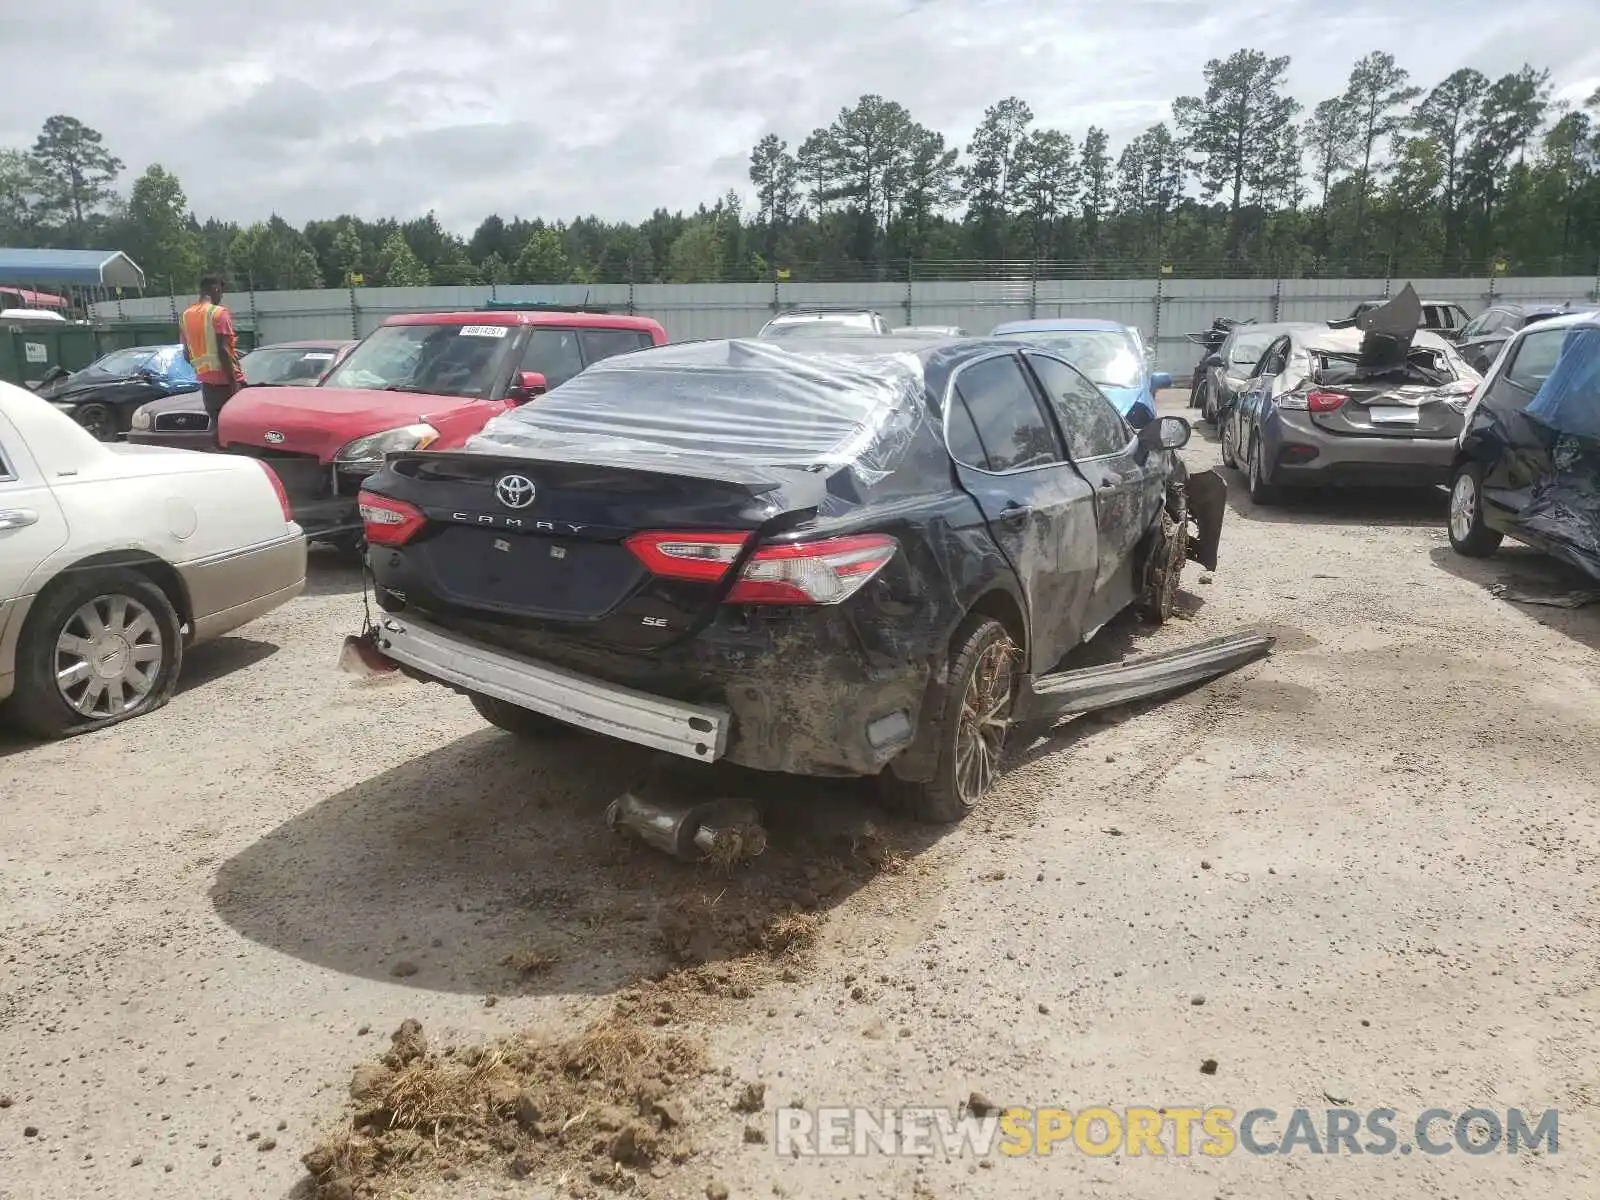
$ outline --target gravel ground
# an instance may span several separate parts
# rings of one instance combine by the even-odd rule
[[[1186,572],[1186,619],[1153,635],[1119,626],[1102,636],[1145,648],[1262,624],[1280,637],[1273,659],[1175,699],[1065,724],[1016,748],[1007,776],[981,812],[957,830],[914,830],[871,810],[861,787],[817,782],[773,783],[775,842],[796,844],[877,819],[907,860],[899,873],[855,874],[825,897],[822,943],[805,967],[684,1015],[714,1066],[684,1097],[698,1153],[644,1189],[658,1196],[929,1197],[1591,1197],[1598,1194],[1600,836],[1593,817],[1600,766],[1600,607],[1574,611],[1506,603],[1489,590],[1499,581],[1559,590],[1571,577],[1513,546],[1486,564],[1454,558],[1442,533],[1443,496],[1316,501],[1256,512],[1235,492],[1215,581]],[[600,808],[650,762],[635,749],[583,738],[531,748],[483,725],[460,697],[406,682],[357,684],[335,670],[338,641],[361,617],[355,574],[317,558],[310,595],[189,658],[183,690],[166,710],[94,737],[46,746],[0,741],[0,1197],[282,1197],[305,1191],[298,1157],[341,1113],[351,1066],[382,1051],[402,1018],[418,1017],[436,1042],[464,1043],[523,1028],[571,1031],[663,967],[662,904],[708,883],[705,874],[615,841],[601,826]],[[1559,1155],[1094,1158],[1065,1146],[1047,1158],[785,1158],[743,1136],[782,1103],[956,1107],[976,1092],[998,1105],[1201,1107],[1398,1109],[1400,1128],[1425,1107],[1561,1110]],[[426,1195],[566,1195],[555,1181],[485,1173],[421,1186]],[[766,1084],[764,1117],[729,1111],[744,1081]],[[506,955],[553,955],[549,970],[524,975]],[[1192,465],[1214,463],[1215,444],[1196,436]]]

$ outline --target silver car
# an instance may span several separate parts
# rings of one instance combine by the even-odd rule
[[[891,327],[881,314],[873,310],[827,309],[795,309],[781,313],[765,324],[756,336],[763,339],[817,336],[825,337],[843,334],[890,334]]]
[[[1381,486],[1427,486],[1448,482],[1464,413],[1481,379],[1448,341],[1424,330],[1382,349],[1358,328],[1322,328],[1287,331],[1273,341],[1236,403],[1221,414],[1223,462],[1246,470],[1252,502],[1271,503],[1280,487]]]

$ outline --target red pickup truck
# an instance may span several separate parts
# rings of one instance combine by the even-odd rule
[[[217,425],[218,448],[266,460],[284,483],[296,520],[313,539],[357,546],[362,542],[357,497],[362,480],[379,470],[390,451],[459,449],[492,418],[560,385],[597,360],[667,342],[662,326],[650,318],[590,313],[491,311],[396,316],[369,335],[317,386],[244,389],[225,405]]]

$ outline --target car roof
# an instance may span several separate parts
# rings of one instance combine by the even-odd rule
[[[1273,337],[1298,330],[1323,328],[1325,323],[1313,322],[1283,322],[1279,323],[1251,324],[1235,326],[1228,334],[1227,341],[1238,336],[1265,333]]]
[[[992,336],[1009,333],[1063,331],[1097,331],[1130,332],[1130,326],[1108,319],[1092,318],[1047,318],[1005,322],[995,327]]]
[[[252,352],[262,350],[295,349],[319,350],[324,349],[337,349],[352,343],[353,339],[306,339],[300,340],[270,343],[257,346]]]
[[[659,323],[647,317],[605,313],[578,313],[562,311],[528,310],[493,310],[483,311],[416,313],[391,316],[384,321],[384,326],[444,325],[525,326],[625,329],[652,332],[661,330]]]
[[[1591,324],[1600,325],[1600,308],[1593,307],[1562,312],[1558,315],[1525,326],[1513,335],[1519,337],[1527,333],[1555,328],[1559,329]]]
[[[870,319],[881,315],[875,310],[864,308],[813,308],[785,310],[774,315],[766,324],[770,325],[785,322],[844,320],[865,318]]]

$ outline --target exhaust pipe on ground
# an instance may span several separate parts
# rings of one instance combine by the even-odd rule
[[[668,797],[643,797],[632,789],[613,800],[604,813],[609,828],[628,835],[681,860],[691,862],[709,860],[728,865],[760,856],[768,845],[759,811],[750,802],[731,798],[704,802]]]

